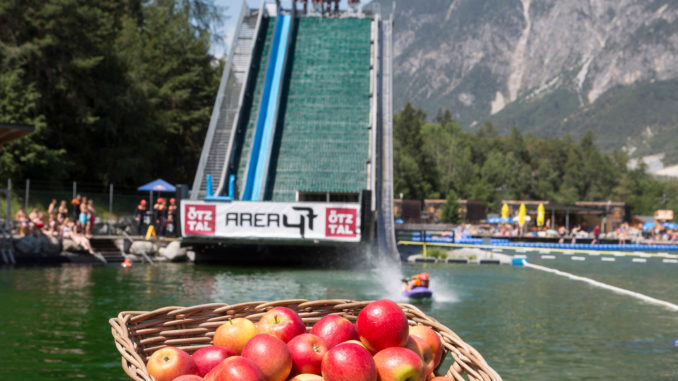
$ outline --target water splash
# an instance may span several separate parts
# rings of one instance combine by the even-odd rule
[[[447,303],[458,303],[461,299],[460,295],[453,289],[443,287],[443,282],[438,280],[436,276],[431,276],[430,287],[433,293],[434,302]]]
[[[401,279],[404,277],[399,263],[386,259],[379,259],[371,270],[373,276],[378,285],[381,289],[383,295],[381,297],[393,300],[400,301],[407,298],[402,297],[401,288]]]

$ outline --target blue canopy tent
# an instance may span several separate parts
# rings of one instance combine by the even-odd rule
[[[642,230],[645,231],[649,231],[653,229],[656,225],[656,223],[654,222],[647,222],[642,225]]]
[[[490,217],[492,218],[488,218],[486,221],[487,224],[495,224],[508,223],[512,223],[513,221],[514,220],[510,217],[505,218],[501,217]]]
[[[176,192],[176,187],[170,184],[162,179],[158,179],[143,185],[138,188],[139,191],[150,191],[150,200],[149,207],[152,211],[153,199],[153,192],[163,192],[172,193]]]

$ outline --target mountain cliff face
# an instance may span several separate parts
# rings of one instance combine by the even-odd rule
[[[394,19],[394,86],[396,111],[409,100],[433,117],[440,109],[449,109],[462,124],[470,128],[491,120],[500,130],[518,126],[521,130],[550,135],[568,133],[577,136],[587,129],[593,129],[602,148],[626,147],[639,153],[663,149],[668,135],[678,127],[678,37],[678,1],[623,0],[397,0]],[[382,14],[388,14],[392,8],[392,1],[381,0]]]

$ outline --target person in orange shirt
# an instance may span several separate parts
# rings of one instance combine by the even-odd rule
[[[73,209],[73,216],[72,220],[74,221],[78,221],[79,219],[80,210],[81,196],[82,195],[78,194],[76,196],[71,202]]]

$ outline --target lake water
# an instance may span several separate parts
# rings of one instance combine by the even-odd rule
[[[622,295],[533,269],[494,265],[406,264],[401,269],[323,270],[265,268],[258,269],[185,264],[160,264],[156,265],[136,265],[127,271],[115,266],[64,265],[55,267],[0,268],[0,380],[49,380],[60,379],[129,380],[121,368],[119,355],[113,343],[107,319],[124,310],[148,310],[169,305],[192,305],[213,302],[235,303],[252,300],[349,298],[359,300],[386,298],[403,301],[399,296],[399,279],[425,269],[431,276],[436,301],[420,307],[453,330],[482,353],[489,364],[507,380],[678,380],[678,348],[671,344],[678,336],[678,313]],[[541,262],[548,266],[588,277],[678,304],[678,264],[577,262],[563,260]]]

